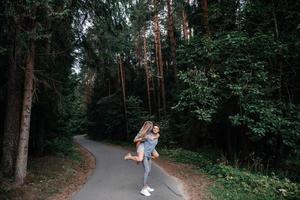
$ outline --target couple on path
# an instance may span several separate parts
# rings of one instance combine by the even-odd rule
[[[158,142],[158,138],[160,137],[159,131],[160,131],[158,126],[152,124],[154,123],[150,121],[146,121],[143,125],[139,132],[134,139],[134,143],[136,143],[137,152],[137,156],[134,156],[129,153],[123,158],[126,160],[130,160],[138,162],[136,163],[143,162],[144,170],[143,187],[140,193],[144,195],[145,196],[150,196],[154,189],[149,186],[148,181],[148,177],[151,170],[151,159],[156,159],[159,155],[155,148]]]

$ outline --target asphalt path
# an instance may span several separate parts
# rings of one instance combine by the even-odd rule
[[[152,162],[152,168],[149,180],[149,183],[155,190],[150,197],[145,197],[139,193],[142,187],[143,176],[144,170],[142,164],[137,165],[135,162],[129,161],[125,161],[123,158],[127,151],[119,147],[112,145],[90,140],[81,134],[80,136],[75,136],[74,140],[93,154],[96,159],[96,167],[81,190],[73,195],[72,200],[136,200],[143,199],[166,200],[184,200],[181,183],[175,178],[169,175],[162,169]]]

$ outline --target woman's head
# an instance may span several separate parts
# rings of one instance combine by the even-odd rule
[[[149,121],[145,121],[142,127],[139,132],[139,135],[140,133],[141,137],[145,137],[148,131],[152,130],[153,128],[153,122]]]

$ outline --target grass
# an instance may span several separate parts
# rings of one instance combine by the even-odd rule
[[[214,199],[219,200],[295,200],[300,199],[300,184],[296,182],[292,182],[287,178],[280,178],[273,173],[269,175],[252,172],[249,170],[242,168],[234,167],[225,163],[221,156],[219,156],[214,152],[204,151],[194,152],[181,149],[160,149],[159,151],[161,155],[170,159],[176,162],[191,164],[193,164],[198,172],[206,175],[211,178],[215,183],[210,186],[209,190],[212,194]]]

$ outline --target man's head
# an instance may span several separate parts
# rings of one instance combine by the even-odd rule
[[[160,130],[159,126],[155,125],[153,126],[153,130],[152,130],[154,134],[158,134],[160,131]]]

